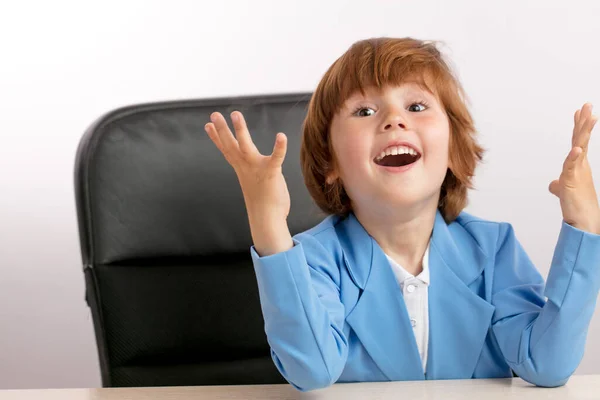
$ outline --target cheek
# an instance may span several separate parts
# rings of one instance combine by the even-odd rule
[[[355,167],[363,163],[366,156],[364,148],[360,143],[354,142],[348,142],[347,148],[346,150],[346,154],[348,161],[352,163]]]
[[[367,158],[368,160],[369,154],[368,144],[364,139],[365,135],[356,135],[348,134],[346,137],[339,141],[337,146],[338,152],[337,152],[340,158],[340,163],[347,169],[355,169],[364,163]]]
[[[449,160],[449,137],[448,133],[442,131],[442,134],[437,134],[429,136],[427,141],[427,145],[426,152],[429,156],[427,160],[429,164],[430,163],[440,167],[441,168],[446,168],[448,164]]]

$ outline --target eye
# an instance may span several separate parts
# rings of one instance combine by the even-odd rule
[[[409,106],[409,111],[414,111],[410,109],[415,105],[424,106],[426,110],[427,107],[428,109],[427,105],[428,104],[424,101],[418,101],[420,102],[416,102],[412,103],[410,107]],[[424,111],[423,109],[422,111]]]
[[[367,117],[375,114],[375,110],[369,106],[361,105],[354,109],[352,113],[353,116],[363,117]],[[409,106],[408,110],[414,112],[421,112],[428,108],[428,103],[423,100],[414,102]],[[423,109],[414,109],[413,106],[419,106]]]
[[[363,105],[359,106],[353,111],[352,115],[356,116],[363,117],[369,116],[374,114],[375,112],[373,109],[367,106],[361,106]],[[369,112],[370,109],[370,114]]]

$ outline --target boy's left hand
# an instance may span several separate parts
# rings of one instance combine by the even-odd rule
[[[581,110],[576,110],[574,119],[575,123],[572,140],[572,148],[563,164],[563,169],[559,179],[552,181],[549,186],[549,191],[560,199],[561,207],[564,221],[574,227],[584,231],[600,235],[600,208],[593,182],[591,169],[587,158],[588,146],[592,130],[598,118],[592,114],[592,107],[591,103],[585,103]]]

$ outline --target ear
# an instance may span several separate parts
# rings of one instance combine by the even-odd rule
[[[332,170],[334,171],[329,172],[326,177],[326,183],[331,185],[332,184],[339,178],[339,176],[336,170]]]

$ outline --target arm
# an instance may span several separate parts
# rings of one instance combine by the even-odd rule
[[[508,224],[502,224],[498,241],[491,303],[496,307],[492,322],[492,328],[506,361],[519,377],[538,386],[552,387],[564,385],[579,364],[583,355],[588,327],[593,314],[600,285],[600,236],[582,231],[563,222],[545,289],[543,280],[516,238],[512,227]]]
[[[296,388],[303,391],[326,387],[334,383],[340,376],[346,363],[348,347],[347,340],[342,331],[344,323],[344,307],[340,300],[340,274],[339,269],[331,255],[311,234],[299,234],[293,240],[294,246],[289,250],[261,257],[252,245],[251,252],[257,279],[262,310],[265,322],[265,329],[274,362],[281,374]]]
[[[277,135],[273,151],[270,156],[262,155],[253,143],[242,114],[234,111],[231,115],[236,134],[235,138],[222,114],[216,112],[211,114],[211,122],[205,125],[206,132],[230,165],[234,168],[242,190],[247,211],[254,245],[250,250],[255,268],[266,332],[276,366],[286,379],[298,389],[307,390],[330,385],[339,378],[347,359],[347,342],[342,332],[344,320],[344,308],[339,298],[339,270],[332,257],[315,238],[309,235],[299,235],[297,241],[292,239],[286,222],[290,209],[290,197],[282,170],[282,166],[287,148],[287,137],[281,133]]]

